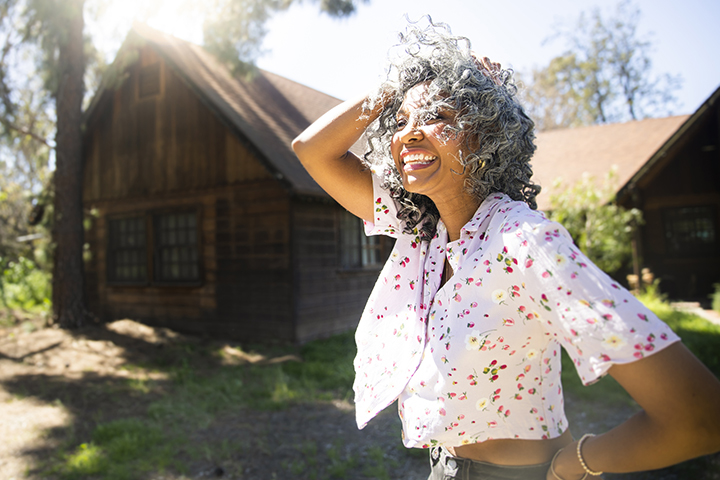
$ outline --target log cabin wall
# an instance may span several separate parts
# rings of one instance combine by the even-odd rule
[[[302,342],[350,330],[356,327],[373,286],[378,277],[380,268],[343,269],[340,260],[340,219],[345,210],[335,203],[316,201],[305,201],[298,199],[293,204],[292,224],[293,234],[293,261],[297,340]]]
[[[714,114],[707,115],[668,152],[664,164],[647,175],[639,182],[638,189],[645,222],[642,228],[642,253],[644,262],[660,280],[660,288],[672,298],[707,300],[714,283],[720,282],[720,182],[719,110],[716,106]]]
[[[221,333],[240,338],[246,336],[292,339],[290,290],[289,195],[237,137],[233,135],[151,48],[145,46],[119,89],[106,91],[87,123],[85,151],[84,205],[92,213],[92,228],[86,233],[92,257],[86,262],[88,298],[95,313],[104,320],[131,318],[184,330]],[[181,284],[157,281],[154,236],[156,218],[175,212],[191,212],[197,220],[198,242],[198,278]],[[109,280],[110,223],[128,217],[136,225],[146,224],[148,258],[144,281],[122,282]]]

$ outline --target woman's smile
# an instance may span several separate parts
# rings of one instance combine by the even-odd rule
[[[402,170],[405,172],[410,172],[426,168],[430,166],[438,160],[438,157],[427,152],[423,151],[403,149],[400,154],[402,165]]]

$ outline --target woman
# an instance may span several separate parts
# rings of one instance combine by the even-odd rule
[[[517,102],[510,72],[472,54],[468,39],[452,36],[447,27],[432,25],[425,29],[411,28],[401,38],[402,52],[381,88],[371,94],[339,105],[315,122],[292,143],[296,153],[312,177],[345,208],[365,221],[366,233],[395,236],[396,245],[371,295],[358,327],[355,387],[357,418],[360,429],[383,408],[398,400],[405,446],[430,448],[432,478],[492,479],[501,478],[575,480],[612,472],[626,472],[659,468],[720,450],[720,383],[678,340],[677,335],[582,255],[562,228],[534,210],[540,188],[531,182],[530,159],[534,151],[532,123]],[[607,373],[616,379],[641,406],[642,411],[607,433],[574,440],[568,429],[560,380],[560,345],[569,352],[584,383],[589,384]],[[362,160],[348,150],[365,133],[370,149]]]

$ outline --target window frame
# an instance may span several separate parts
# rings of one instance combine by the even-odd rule
[[[115,286],[166,286],[170,287],[179,286],[190,286],[195,287],[204,284],[205,279],[203,257],[202,228],[202,209],[198,206],[178,206],[178,207],[155,209],[139,212],[125,213],[117,215],[107,216],[106,262],[106,271],[105,278],[108,285]],[[157,273],[159,268],[158,253],[159,249],[157,244],[158,236],[157,222],[160,217],[168,215],[179,215],[182,214],[193,214],[195,218],[194,234],[195,240],[197,277],[192,279],[169,280],[161,278]],[[124,281],[113,278],[114,269],[112,226],[112,222],[125,218],[142,218],[145,226],[145,279],[135,281]]]
[[[717,251],[719,243],[718,232],[717,209],[716,205],[688,205],[678,207],[666,208],[662,210],[662,226],[666,252],[673,257],[694,257]],[[699,222],[708,221],[712,238],[707,242],[696,240],[702,230],[699,226]],[[683,222],[686,226],[691,223],[689,228],[679,228]],[[687,237],[695,237],[695,239],[688,240]],[[682,236],[683,235],[687,238],[677,238]],[[705,214],[700,213],[705,209]]]
[[[338,263],[341,271],[375,271],[381,269],[389,257],[394,244],[393,239],[384,235],[376,235],[368,236],[364,234],[364,221],[344,209],[338,214],[337,229]],[[370,261],[370,252],[377,252],[373,256],[378,261]],[[349,225],[354,225],[350,228],[345,228]],[[348,261],[349,257],[353,257],[351,261]]]
[[[148,248],[147,244],[148,236],[147,219],[145,215],[135,213],[109,217],[107,225],[106,278],[108,284],[119,285],[146,285],[149,283],[150,273],[148,267]],[[121,279],[115,274],[117,265],[115,253],[121,250],[132,250],[143,251],[145,259],[144,264],[145,270],[143,278],[131,279]],[[123,243],[114,235],[113,228],[114,223],[133,219],[140,220],[139,224],[144,225],[144,241],[142,247],[131,249],[127,248],[123,249],[118,243]]]

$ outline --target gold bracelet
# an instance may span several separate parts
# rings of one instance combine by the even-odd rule
[[[603,474],[603,471],[596,472],[589,469],[583,458],[581,451],[582,445],[586,439],[591,437],[595,437],[595,435],[589,433],[582,436],[577,445],[577,449],[576,450],[578,459],[581,465],[588,475],[589,474],[595,476],[599,476]]]
[[[561,448],[562,449],[558,450],[552,459],[550,467],[550,470],[553,476],[558,480],[565,480],[558,476],[554,469],[554,464],[555,460],[563,449]],[[587,477],[588,473],[586,471],[585,475],[579,480],[585,480]]]

